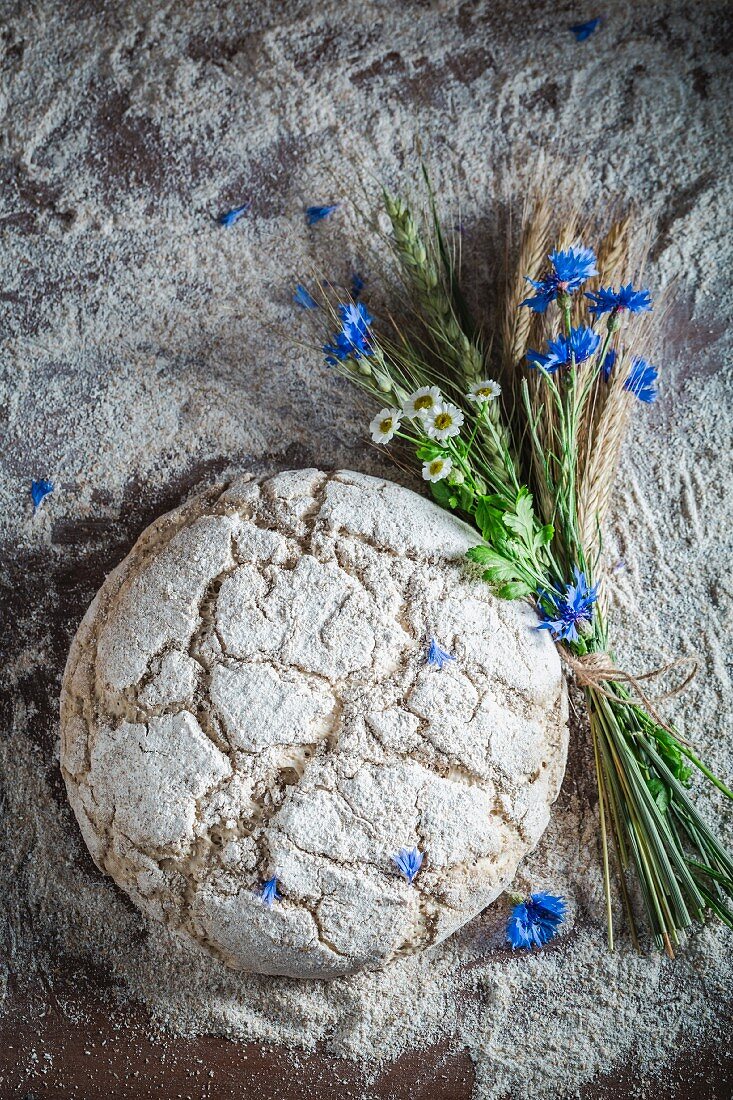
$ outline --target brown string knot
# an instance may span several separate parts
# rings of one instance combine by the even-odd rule
[[[593,652],[583,655],[576,655],[564,646],[558,644],[557,648],[563,660],[572,671],[579,685],[588,688],[618,703],[642,704],[653,719],[661,727],[679,739],[679,734],[672,730],[663,720],[656,709],[655,704],[677,696],[685,690],[698,671],[698,660],[696,656],[681,657],[647,672],[635,676],[616,667],[608,652]],[[691,663],[692,667],[686,677],[674,688],[655,697],[649,697],[641,682],[657,679],[672,670]],[[610,691],[603,685],[608,682],[614,682],[630,686],[636,695],[635,699],[624,700],[617,694]]]

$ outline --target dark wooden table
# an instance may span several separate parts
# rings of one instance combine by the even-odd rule
[[[0,1097],[4,1100],[97,1100],[104,1097],[140,1100],[298,1100],[331,1096],[360,1100],[471,1100],[475,1071],[467,1052],[453,1051],[445,1044],[402,1056],[369,1084],[355,1064],[318,1052],[311,1054],[209,1036],[188,1040],[163,1036],[152,1038],[145,1013],[121,1009],[97,987],[81,994],[77,990],[51,999],[41,997],[35,1005],[17,1006],[0,1027]],[[633,1097],[652,1097],[656,1100],[729,1100],[733,1093],[733,1061],[730,1050],[687,1052],[655,1078],[644,1081],[631,1071],[617,1071],[594,1081],[580,1090],[581,1100],[622,1100]]]
[[[97,1100],[105,1097],[138,1100],[297,1100],[331,1096],[361,1100],[471,1100],[475,1073],[469,1055],[445,1044],[403,1055],[369,1084],[355,1064],[318,1052],[312,1054],[209,1036],[189,1040],[162,1036],[152,1039],[145,1013],[123,1010],[97,987],[82,993],[77,989],[64,996],[40,997],[36,1004],[17,1006],[0,1028],[0,1097],[4,1100]],[[645,1081],[629,1070],[607,1074],[581,1089],[580,1100],[625,1100],[632,1097],[652,1097],[656,1100],[729,1100],[733,1093],[733,1060],[730,1050],[688,1051],[656,1077]]]

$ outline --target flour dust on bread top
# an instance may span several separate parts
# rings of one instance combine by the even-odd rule
[[[527,605],[497,601],[464,557],[478,537],[467,525],[406,488],[347,470],[329,474],[310,469],[259,479],[248,476],[196,498],[152,525],[102,587],[79,629],[68,660],[62,695],[62,768],[71,802],[91,855],[143,911],[233,968],[301,977],[331,977],[375,967],[438,943],[491,903],[509,884],[521,859],[539,841],[562,778],[567,747],[566,698],[558,656]],[[403,846],[425,854],[412,884],[401,875],[392,858]],[[425,660],[431,637],[455,658],[438,671]],[[265,905],[261,886],[276,876],[278,897]]]

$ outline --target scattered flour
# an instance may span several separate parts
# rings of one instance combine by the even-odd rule
[[[592,776],[582,727],[575,727],[565,784],[542,844],[523,866],[519,887],[551,888],[572,898],[572,919],[562,937],[542,955],[511,955],[502,942],[506,905],[500,900],[445,943],[386,968],[324,983],[237,975],[175,940],[157,921],[148,921],[91,864],[70,811],[58,768],[57,698],[68,646],[93,595],[148,523],[206,484],[244,469],[354,468],[401,479],[364,441],[367,410],[357,395],[291,339],[309,339],[291,302],[293,286],[314,270],[346,284],[354,267],[366,277],[370,303],[381,295],[373,242],[347,201],[371,172],[395,180],[414,165],[413,135],[421,133],[437,186],[460,213],[465,263],[484,320],[502,251],[495,208],[519,197],[543,149],[547,174],[585,185],[592,202],[617,193],[660,215],[648,275],[652,290],[676,277],[680,286],[666,346],[650,352],[662,369],[660,402],[639,412],[621,469],[611,548],[627,565],[617,576],[613,626],[619,658],[640,670],[694,649],[704,657],[700,676],[672,711],[682,728],[720,775],[732,777],[733,691],[728,640],[733,629],[730,340],[719,297],[733,267],[727,213],[731,208],[729,4],[605,2],[603,28],[579,46],[563,26],[595,12],[556,2],[394,4],[278,3],[242,6],[178,0],[155,6],[144,0],[108,5],[43,2],[6,8],[0,40],[2,134],[2,487],[3,601],[8,614],[3,662],[3,930],[13,992],[52,982],[59,963],[103,973],[169,1028],[192,1035],[206,1030],[338,1052],[367,1066],[446,1037],[475,1060],[478,1097],[574,1095],[598,1072],[638,1063],[640,1087],[680,1048],[689,1059],[725,1040],[733,977],[729,934],[713,923],[687,939],[676,962],[633,954],[623,934],[613,957],[604,948]],[[331,220],[308,230],[302,207],[331,199],[344,203]],[[56,490],[33,516],[27,486],[39,475],[55,480]],[[697,782],[699,802],[733,831],[724,799]],[[227,231],[213,217],[251,197],[252,212]],[[160,675],[186,678],[186,667],[168,665]]]

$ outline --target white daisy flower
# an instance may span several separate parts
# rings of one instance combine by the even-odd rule
[[[466,396],[472,402],[479,404],[498,398],[501,392],[501,387],[499,383],[490,379],[486,379],[474,383]]]
[[[387,407],[382,409],[373,419],[370,424],[370,430],[372,438],[375,443],[384,444],[390,442],[400,425],[402,413],[400,409]]]
[[[439,456],[431,460],[423,463],[422,470],[422,478],[427,481],[434,483],[443,479],[450,474],[452,467],[452,461],[450,457],[446,456]]]
[[[436,386],[426,386],[417,390],[408,397],[403,405],[404,415],[408,417],[425,416],[442,403],[442,395],[440,389]]]
[[[431,438],[441,441],[458,435],[464,420],[464,414],[458,407],[449,402],[444,402],[433,409],[423,418],[426,432]]]

